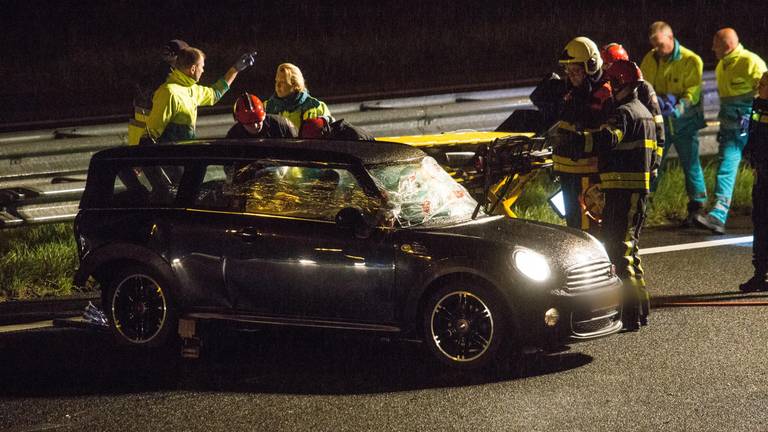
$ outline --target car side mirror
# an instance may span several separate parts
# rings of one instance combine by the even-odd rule
[[[355,237],[360,238],[369,238],[371,231],[371,227],[366,220],[361,210],[353,207],[347,207],[340,210],[335,217],[335,222],[340,228],[347,229],[353,232]]]

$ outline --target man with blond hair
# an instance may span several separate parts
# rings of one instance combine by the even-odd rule
[[[333,121],[330,111],[325,103],[311,96],[307,90],[302,72],[298,67],[290,63],[283,63],[278,66],[275,81],[275,93],[264,104],[266,113],[281,115],[287,119],[295,126],[297,130],[301,130],[301,125],[304,120],[321,117],[325,117],[328,122]]]
[[[708,214],[696,216],[696,224],[717,234],[724,234],[734,186],[743,150],[747,143],[749,121],[752,111],[752,103],[762,75],[766,70],[766,64],[759,56],[747,50],[740,44],[737,33],[731,28],[722,28],[714,35],[712,49],[719,61],[715,69],[720,101],[720,108],[718,116],[720,128],[717,138],[719,145],[719,163],[714,190],[714,203]]]
[[[666,144],[663,153],[660,172],[650,190],[655,190],[664,167],[669,148],[674,145],[678,153],[681,167],[685,176],[686,191],[688,198],[688,213],[682,226],[692,226],[696,215],[701,213],[707,197],[703,172],[699,156],[699,130],[705,127],[701,97],[703,82],[703,62],[699,56],[681,45],[675,37],[669,24],[660,20],[651,25],[649,31],[649,39],[653,49],[644,56],[640,66],[644,78],[655,88],[664,120]]]

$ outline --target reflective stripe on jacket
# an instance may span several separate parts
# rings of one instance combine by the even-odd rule
[[[264,106],[266,113],[279,115],[284,117],[290,121],[295,126],[297,130],[300,130],[302,121],[306,119],[324,117],[328,118],[329,123],[333,120],[330,111],[325,103],[311,96],[306,91],[302,91],[284,98],[280,98],[275,95],[272,96],[264,102]]]
[[[595,129],[605,122],[612,107],[612,91],[609,83],[602,78],[602,73],[586,79],[584,87],[578,88],[569,87],[561,102],[562,108],[559,115],[561,128],[574,130]],[[553,148],[553,170],[557,172],[575,174],[589,174],[598,172],[597,157],[593,156],[585,156],[578,152],[575,143],[562,145]]]
[[[665,142],[664,120],[660,108],[655,90],[649,82],[642,80],[637,90],[638,95],[638,99],[649,111],[653,117],[655,125],[656,138],[657,146],[656,155],[652,165],[652,170],[659,168],[663,153]]]
[[[155,91],[152,103],[152,109],[147,120],[147,127],[152,138],[160,142],[176,141],[195,138],[195,128],[197,116],[197,110],[199,106],[211,106],[218,102],[230,88],[224,79],[220,79],[210,87],[199,85],[191,78],[178,69],[174,69],[164,84]]]
[[[755,98],[753,104],[753,108],[750,121],[748,142],[743,152],[754,162],[764,164],[768,164],[768,100],[759,98]]]
[[[620,189],[647,192],[650,188],[650,173],[657,149],[653,116],[648,110],[634,95],[630,100],[625,102],[618,106],[607,122],[596,131],[585,131],[580,134],[583,139],[583,153],[597,155],[601,189]]]

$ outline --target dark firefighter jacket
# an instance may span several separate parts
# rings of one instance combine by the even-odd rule
[[[639,100],[649,111],[652,115],[656,126],[655,131],[656,129],[657,152],[652,169],[658,169],[660,164],[665,143],[664,120],[659,105],[657,96],[653,87],[648,81],[641,81],[637,91]]]
[[[619,189],[643,192],[648,192],[650,185],[650,173],[657,149],[655,127],[653,116],[634,94],[627,99],[621,102],[605,124],[595,131],[583,131],[577,133],[572,141],[577,142],[576,147],[587,155],[597,155],[601,189]]]
[[[233,138],[237,139],[242,138],[294,138],[298,137],[298,133],[292,123],[283,117],[272,114],[267,114],[262,124],[262,128],[258,133],[254,135],[247,131],[242,124],[237,123],[231,127],[225,138]]]
[[[755,164],[768,165],[768,99],[755,98],[752,107],[752,113],[750,121],[748,142],[744,151],[751,163]]]
[[[551,75],[539,84],[530,97],[535,106],[544,112],[545,119],[550,122],[555,119],[562,128],[577,130],[595,129],[605,122],[612,107],[611,90],[610,84],[602,78],[602,72],[586,78],[583,86],[577,88],[572,86],[567,79],[563,80],[556,74]],[[589,174],[596,173],[598,169],[596,156],[586,156],[582,153],[578,153],[573,143],[566,142],[553,148],[554,171],[563,173],[578,174]]]

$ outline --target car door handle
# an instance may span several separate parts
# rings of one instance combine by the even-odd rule
[[[234,232],[234,235],[240,238],[242,241],[249,242],[257,241],[262,235],[258,229],[254,228],[243,228],[245,229],[238,230]]]

